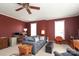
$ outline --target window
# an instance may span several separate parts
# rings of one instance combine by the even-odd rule
[[[31,23],[31,36],[36,36],[37,34],[37,24],[35,23]]]
[[[62,21],[55,21],[55,37],[57,36],[61,36],[64,40],[65,35],[64,37],[64,20],[60,20]]]

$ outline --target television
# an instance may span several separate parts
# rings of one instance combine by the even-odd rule
[[[15,32],[14,35],[20,35],[20,33],[19,32]]]

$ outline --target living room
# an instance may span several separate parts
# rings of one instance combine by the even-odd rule
[[[17,45],[20,45],[22,43],[27,43],[29,42],[23,40],[27,40],[27,36],[28,37],[32,39],[31,35],[32,36],[35,36],[32,38],[37,39],[34,41],[36,41],[40,40],[40,41],[41,41],[39,44],[37,43],[35,43],[35,47],[32,51],[33,53],[33,50],[36,51],[35,54],[30,53],[32,54],[29,56],[54,56],[57,54],[54,52],[58,52],[58,54],[60,53],[60,55],[65,56],[62,54],[61,53],[65,53],[67,48],[72,48],[73,50],[77,50],[77,53],[79,48],[78,46],[79,44],[76,44],[78,42],[79,34],[79,19],[78,21],[79,17],[79,11],[78,13],[79,8],[79,4],[71,3],[73,4],[60,4],[54,3],[56,4],[42,3],[37,3],[39,4],[35,3],[36,4],[29,3],[29,5],[32,5],[40,7],[40,9],[38,10],[31,10],[31,13],[33,14],[29,14],[25,8],[20,10],[21,11],[16,11],[16,9],[20,8],[18,7],[22,7],[23,4],[19,3],[21,4],[15,3],[0,3],[0,54],[1,56],[5,56],[20,55],[19,46]],[[61,40],[57,41],[56,38],[59,35],[61,38],[62,36]],[[51,41],[53,43],[49,45],[53,46],[50,48],[53,50],[48,49],[49,46],[48,46]],[[70,55],[74,56],[73,54],[64,54],[67,56],[72,56]],[[41,40],[41,39],[44,39],[42,38],[46,39],[46,44],[45,41],[42,41]],[[75,55],[75,56],[79,56],[79,54]],[[58,31],[56,31],[56,28],[57,28]],[[74,43],[73,42],[76,42],[74,46]],[[57,24],[58,27],[56,27],[56,25]],[[38,40],[38,37],[41,38],[39,39]],[[78,47],[74,47],[75,45]],[[39,45],[40,43],[42,45]],[[51,53],[48,52],[51,51]],[[50,6],[53,5],[52,7]],[[33,45],[32,48],[34,47]],[[26,4],[25,2],[24,4]],[[49,16],[48,14],[49,12]],[[46,52],[45,50],[46,48]],[[61,23],[62,22],[64,23]],[[60,29],[61,28],[63,29]],[[37,44],[37,47],[36,46]]]

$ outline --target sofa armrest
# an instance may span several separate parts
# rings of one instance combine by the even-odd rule
[[[70,53],[75,56],[79,56],[79,52],[73,49],[68,48],[67,51],[69,53]]]

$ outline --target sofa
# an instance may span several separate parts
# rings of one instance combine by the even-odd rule
[[[79,51],[75,51],[77,50],[71,48],[67,48],[66,52],[62,53],[56,52],[58,51],[54,51],[54,55],[57,56],[79,56]]]
[[[23,43],[26,44],[32,44],[33,45],[32,50],[32,54],[34,55],[46,44],[47,40],[48,39],[44,36],[31,36],[27,37],[24,37],[23,39]]]

